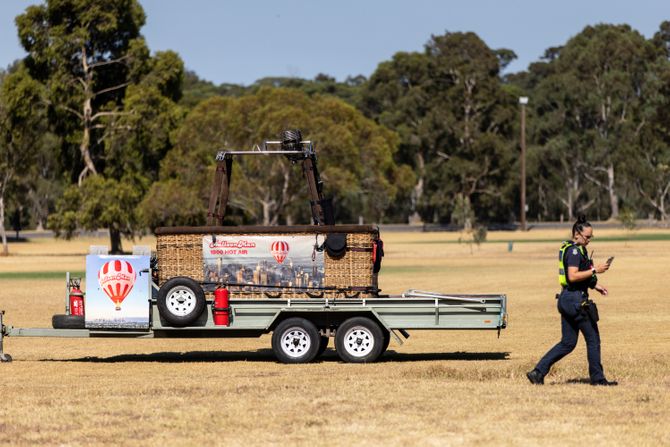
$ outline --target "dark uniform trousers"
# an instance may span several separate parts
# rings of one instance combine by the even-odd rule
[[[548,351],[535,367],[543,376],[548,373],[552,365],[574,350],[577,343],[580,330],[586,341],[590,380],[596,382],[605,378],[601,361],[600,337],[597,323],[590,318],[583,309],[582,302],[587,298],[586,294],[580,291],[571,291],[564,289],[559,296],[558,303],[558,310],[561,315],[562,333],[562,340]]]

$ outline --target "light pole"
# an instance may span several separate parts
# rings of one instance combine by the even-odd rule
[[[520,174],[521,178],[520,193],[520,226],[522,231],[526,231],[526,164],[525,166],[526,151],[525,132],[526,134],[525,123],[526,106],[528,103],[528,97],[523,96],[518,98],[521,109],[521,122],[520,139],[521,153]]]

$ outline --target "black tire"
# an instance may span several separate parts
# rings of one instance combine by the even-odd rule
[[[311,361],[316,357],[321,344],[319,332],[313,323],[303,318],[293,317],[283,321],[274,329],[272,337],[272,348],[278,360],[282,363],[307,363]]]
[[[180,327],[188,326],[194,322],[200,317],[204,310],[206,305],[205,295],[200,285],[192,279],[184,277],[175,277],[164,283],[159,289],[157,303],[158,309],[161,317],[173,326]]]
[[[328,346],[329,342],[329,337],[324,336],[320,336],[320,341],[319,348],[317,352],[317,357],[321,356],[324,353]]]
[[[384,340],[383,332],[379,325],[371,319],[364,317],[352,317],[341,324],[337,330],[335,338],[338,356],[345,362],[350,363],[368,363],[376,361],[383,351],[382,351]]]
[[[386,352],[390,343],[391,336],[389,332],[387,330],[383,329],[382,330],[383,335],[382,354]]]
[[[52,315],[52,324],[53,328],[58,329],[85,329],[85,320],[84,316],[66,315]]]

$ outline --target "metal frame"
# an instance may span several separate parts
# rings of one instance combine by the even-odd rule
[[[390,295],[367,298],[347,298],[345,292],[338,298],[240,299],[230,300],[230,326],[216,326],[213,322],[213,303],[211,299],[199,319],[186,328],[165,325],[152,294],[157,285],[149,279],[147,302],[149,309],[149,326],[146,330],[90,328],[73,329],[31,328],[16,328],[4,325],[4,310],[0,310],[0,362],[11,362],[11,356],[5,353],[3,343],[6,336],[17,337],[114,338],[142,338],[257,337],[272,332],[278,323],[291,316],[301,316],[312,320],[330,336],[334,336],[340,323],[353,316],[365,316],[374,320],[402,346],[403,342],[399,334],[408,339],[407,330],[464,329],[487,329],[500,330],[506,327],[506,296],[490,294],[474,295],[448,294],[410,289],[399,295]],[[70,273],[66,277],[66,310],[69,303]],[[140,273],[149,273],[148,269]]]
[[[51,337],[84,338],[114,337],[123,338],[158,338],[169,337],[186,338],[209,337],[256,337],[271,332],[275,324],[291,315],[313,316],[335,322],[356,315],[371,317],[399,343],[403,344],[398,332],[406,338],[410,336],[405,330],[432,330],[465,329],[500,330],[506,327],[506,295],[453,295],[410,290],[400,295],[375,298],[342,298],[230,300],[231,326],[215,326],[213,322],[211,300],[201,318],[190,327],[180,328],[163,325],[155,301],[151,300],[150,328],[145,331],[110,329],[76,329],[16,328],[2,324],[4,311],[0,311],[0,361],[5,362],[11,361],[11,356],[3,352],[3,340],[4,336],[17,337]]]
[[[302,162],[303,172],[307,181],[310,198],[310,202],[313,220],[315,225],[325,225],[333,223],[324,211],[322,191],[323,187],[318,170],[316,160],[316,154],[313,144],[310,140],[302,140],[299,144],[304,150],[268,150],[268,146],[283,146],[282,141],[265,141],[260,148],[257,144],[250,150],[237,150],[219,151],[216,156],[217,166],[208,206],[207,225],[222,225],[229,196],[232,173],[232,163],[234,155],[284,155],[293,163]]]

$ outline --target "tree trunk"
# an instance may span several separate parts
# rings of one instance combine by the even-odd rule
[[[271,202],[267,200],[262,201],[263,217],[263,225],[267,226],[270,225]]]
[[[2,245],[3,247],[2,252],[2,256],[8,256],[9,252],[8,251],[8,245],[5,227],[4,226],[5,211],[4,202],[4,191],[0,196],[0,236],[2,240]]]
[[[566,208],[568,216],[568,220],[573,220],[574,197],[573,196],[573,183],[569,178],[565,182],[566,191],[567,195],[566,199],[560,199]]]
[[[114,228],[109,228],[110,239],[111,247],[110,254],[123,254],[122,247],[121,235],[119,230]]]
[[[84,179],[89,172],[92,174],[97,175],[97,171],[91,157],[90,153],[91,121],[92,111],[91,98],[87,97],[83,106],[83,126],[84,124],[82,140],[80,144],[80,150],[85,166],[79,176],[78,184],[80,187]]]
[[[422,154],[419,152],[416,156],[416,161],[418,176],[417,182],[413,189],[411,196],[411,213],[408,220],[410,224],[421,224],[422,220],[417,210],[417,206],[423,194],[424,184],[425,165],[425,161]]]
[[[610,163],[607,168],[608,184],[608,191],[610,202],[611,210],[611,214],[610,219],[617,219],[619,215],[618,198],[614,185],[615,181],[614,172],[614,167],[612,163]]]

